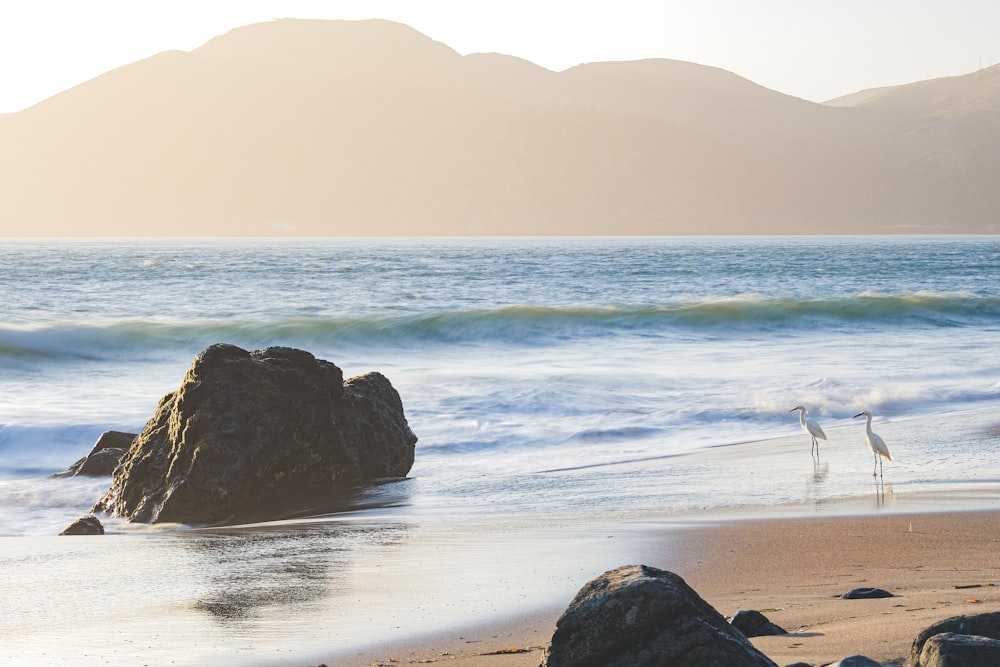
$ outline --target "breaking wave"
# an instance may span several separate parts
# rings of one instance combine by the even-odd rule
[[[160,355],[223,341],[252,348],[270,345],[288,345],[306,347],[338,345],[412,345],[498,343],[528,346],[554,345],[568,340],[628,335],[644,336],[687,335],[788,331],[819,326],[830,328],[864,325],[921,328],[947,328],[990,325],[1000,322],[1000,297],[926,293],[892,295],[865,294],[851,297],[805,300],[743,296],[650,306],[564,307],[522,305],[480,309],[358,316],[289,315],[268,319],[126,319],[101,322],[59,321],[22,327],[0,324],[0,359],[46,360],[157,359]]]

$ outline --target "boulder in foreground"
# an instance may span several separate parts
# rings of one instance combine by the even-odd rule
[[[945,667],[949,665],[959,665],[966,667],[981,665],[1000,665],[1000,611],[987,613],[955,616],[935,623],[920,632],[911,646],[910,663],[914,667]]]
[[[736,664],[745,667],[776,667],[774,663],[759,651],[718,612],[695,592],[677,574],[642,565],[631,565],[609,571],[586,584],[579,592],[559,619],[550,645],[543,656],[542,667],[563,667],[589,665],[608,667],[729,667]]]
[[[1000,664],[1000,640],[981,636],[948,632],[944,632],[930,636],[924,644],[918,665],[922,667],[995,667]]]
[[[399,395],[384,376],[374,372],[344,381],[342,369],[303,350],[275,347],[249,352],[233,345],[215,344],[198,354],[178,390],[163,397],[154,416],[145,426],[114,473],[111,488],[94,509],[135,522],[176,522],[190,524],[218,524],[266,520],[334,509],[356,486],[383,479],[404,477],[413,465],[416,439],[406,421]]]

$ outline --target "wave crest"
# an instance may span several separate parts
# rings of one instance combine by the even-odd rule
[[[517,305],[486,309],[395,314],[362,315],[357,317],[292,315],[270,319],[200,319],[192,320],[136,319],[91,323],[60,321],[26,327],[0,325],[0,359],[12,360],[67,359],[153,359],[180,349],[199,349],[216,342],[227,342],[252,348],[278,344],[304,347],[379,344],[397,346],[439,344],[505,343],[528,346],[550,345],[571,339],[599,338],[620,335],[665,335],[675,331],[687,334],[785,330],[800,328],[869,325],[936,327],[975,326],[1000,322],[1000,298],[924,293],[892,295],[864,294],[847,298],[800,300],[749,295],[651,306],[572,307]]]

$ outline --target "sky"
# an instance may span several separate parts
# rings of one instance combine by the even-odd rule
[[[460,53],[495,52],[517,56],[557,72],[584,62],[669,58],[722,68],[779,92],[819,102],[864,89],[968,73],[1000,62],[1000,2],[989,0],[295,0],[0,0],[0,113],[18,111],[108,71],[166,50],[191,50],[236,27],[283,17],[354,20],[378,17],[404,23]]]

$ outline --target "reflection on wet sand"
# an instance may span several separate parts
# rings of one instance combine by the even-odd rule
[[[264,611],[276,607],[307,605],[330,597],[351,587],[348,574],[353,561],[365,546],[376,548],[403,542],[406,531],[405,525],[365,526],[339,523],[307,527],[261,528],[252,530],[189,534],[183,541],[184,547],[196,553],[204,564],[204,591],[193,604],[194,608],[206,612],[217,621],[228,623],[250,621]]]
[[[407,523],[381,520],[368,522],[352,519],[358,510],[382,509],[408,504],[406,479],[360,490],[351,501],[352,514],[328,515],[250,525],[194,530],[180,534],[179,544],[186,550],[194,553],[204,578],[203,591],[192,605],[195,609],[206,612],[217,621],[229,624],[251,621],[266,611],[276,607],[303,607],[346,592],[351,588],[350,570],[358,557],[364,558],[372,550],[400,544],[405,541],[408,529]]]

